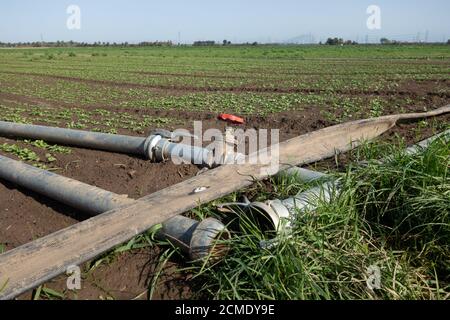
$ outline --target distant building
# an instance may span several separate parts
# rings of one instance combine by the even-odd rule
[[[211,46],[215,45],[215,41],[196,41],[192,44],[195,46]]]

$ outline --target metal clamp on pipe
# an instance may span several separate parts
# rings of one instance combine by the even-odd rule
[[[319,205],[321,201],[326,202],[331,201],[333,194],[338,191],[338,181],[329,181],[309,189],[296,195],[283,200],[277,199],[268,200],[263,202],[250,202],[245,196],[242,201],[238,203],[228,203],[219,205],[219,208],[228,208],[234,212],[241,211],[245,213],[250,214],[259,222],[260,226],[264,226],[264,231],[270,231],[280,233],[290,230],[293,222],[299,213],[309,210],[313,210]],[[322,175],[320,172],[318,175]]]
[[[167,130],[156,130],[145,140],[144,147],[144,152],[151,161],[158,162],[162,162],[170,160],[178,159],[185,163],[189,163],[211,167],[214,165],[213,160],[213,152],[207,149],[180,143],[181,138],[185,137],[190,138],[198,139],[196,136],[188,133],[175,132],[171,132]]]
[[[161,228],[157,234],[158,238],[167,240],[188,255],[192,261],[196,261],[211,257],[215,260],[225,256],[229,250],[228,246],[224,245],[220,240],[226,240],[230,238],[230,233],[223,224],[219,220],[212,218],[205,219],[200,222],[183,216],[176,216],[169,219],[163,223]]]

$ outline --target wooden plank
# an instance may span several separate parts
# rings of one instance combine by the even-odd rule
[[[216,199],[250,185],[256,180],[260,180],[269,177],[263,164],[245,164],[241,165],[225,165],[140,199],[132,205],[107,212],[6,252],[0,255],[0,289],[4,287],[0,294],[0,299],[10,299],[51,279],[65,272],[68,266],[79,265],[144,232],[154,225],[162,222],[173,216],[187,211],[199,205]],[[450,113],[450,104],[431,112],[420,114],[395,115],[347,123],[330,127],[297,137],[279,144],[280,171],[291,166],[309,163],[333,156],[338,152],[345,152],[356,146],[363,140],[371,140],[395,126],[398,121],[406,121]],[[193,192],[200,187],[207,187],[204,192],[198,193]]]

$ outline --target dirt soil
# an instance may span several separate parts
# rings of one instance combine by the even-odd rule
[[[72,148],[72,154],[59,154],[54,166],[58,167],[57,173],[120,194],[124,194],[136,199],[185,180],[197,174],[200,168],[189,164],[177,166],[170,162],[164,163],[153,163],[141,158],[127,155],[77,148]],[[7,182],[0,180],[0,242],[9,250],[88,218],[83,213]],[[89,299],[105,299],[109,298],[122,299],[148,299],[148,288],[157,267],[159,255],[164,248],[155,248],[137,250],[119,255],[107,263],[103,263],[92,271],[87,273],[82,283],[83,288],[75,294],[69,292],[66,298]],[[301,111],[277,114],[265,117],[259,116],[246,116],[246,124],[241,128],[280,128],[280,138],[283,140],[335,124],[324,119],[318,108],[311,106]],[[175,272],[179,261],[171,261],[164,269],[164,273],[152,295],[152,299],[185,299],[191,296],[188,276]],[[194,119],[203,121],[203,129],[214,128],[224,131],[227,124],[216,119],[218,114],[190,112],[126,109],[127,113],[175,118],[179,120],[179,124],[164,126],[165,129],[187,128],[192,131]],[[391,140],[394,134],[402,135],[410,143],[429,137],[433,132],[426,128],[417,133],[417,124],[401,125],[382,137]],[[31,98],[8,94],[1,94],[0,102],[7,105],[15,101],[30,102]],[[61,276],[46,284],[45,286],[62,292],[65,288],[66,276]],[[448,103],[448,97],[429,96],[430,108]],[[12,139],[0,138],[0,144],[8,143],[30,148],[26,143]],[[34,98],[33,104],[56,107],[56,103]],[[437,122],[449,123],[450,115],[436,119]],[[412,105],[408,111],[423,111],[421,106]],[[20,295],[19,299],[31,299],[33,292]],[[39,149],[32,149],[42,157],[45,157],[45,152]],[[120,130],[121,134],[137,135],[131,131]],[[17,157],[0,151],[0,154],[16,159]],[[142,136],[148,135],[156,126],[148,129]],[[323,163],[334,167],[334,160]],[[386,114],[395,113],[397,110],[385,110]],[[401,90],[408,91],[408,87]]]

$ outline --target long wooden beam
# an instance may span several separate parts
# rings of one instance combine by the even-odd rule
[[[225,165],[140,199],[131,205],[107,212],[16,248],[0,254],[0,299],[11,299],[65,272],[68,266],[81,264],[144,232],[154,225],[194,208],[200,204],[209,202],[250,185],[256,180],[261,180],[276,172],[268,173],[264,164],[246,164],[239,165]],[[450,105],[427,113],[396,115],[351,122],[326,128],[288,140],[279,144],[279,171],[291,166],[309,163],[334,156],[336,152],[345,152],[357,146],[364,140],[370,140],[377,137],[393,127],[399,122],[425,118],[450,113]]]

